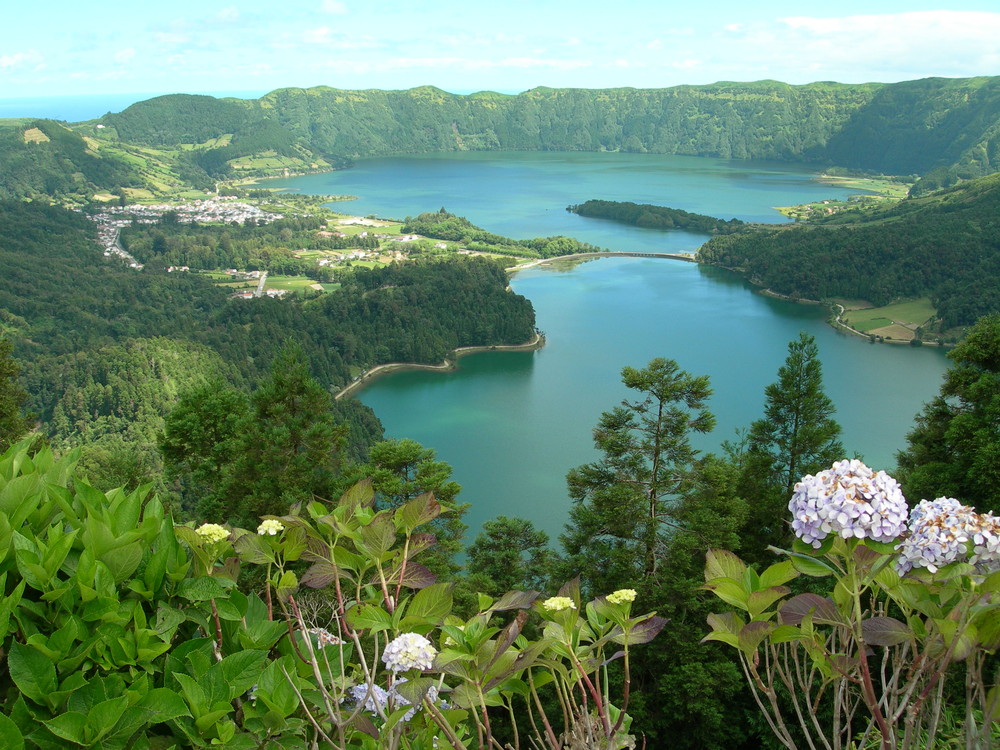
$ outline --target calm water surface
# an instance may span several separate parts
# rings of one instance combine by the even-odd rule
[[[596,458],[590,434],[600,414],[630,394],[619,381],[622,366],[644,367],[653,357],[673,358],[689,373],[710,375],[714,393],[710,405],[719,420],[715,432],[699,438],[700,448],[711,451],[762,414],[764,387],[775,380],[789,343],[802,329],[815,336],[822,356],[826,390],[837,405],[847,451],[861,454],[873,467],[891,469],[914,415],[937,391],[947,362],[942,350],[876,345],[835,332],[824,323],[824,310],[763,297],[730,272],[676,261],[627,257],[595,260],[555,269],[542,267],[518,273],[512,288],[532,300],[548,345],[538,352],[481,354],[463,358],[454,373],[404,372],[378,379],[359,395],[381,417],[389,436],[415,438],[452,465],[469,510],[470,541],[483,521],[501,514],[526,517],[555,537],[561,532],[569,503],[564,478],[568,469]],[[564,233],[615,250],[693,251],[705,238],[690,234],[644,231],[567,214],[565,205],[595,198],[651,202],[712,215],[758,221],[781,221],[772,207],[847,194],[815,181],[805,172],[781,166],[645,155],[520,153],[516,154],[469,154],[372,160],[346,171],[285,181],[290,186],[314,193],[351,193],[361,198],[336,208],[361,214],[402,217],[443,206],[493,231],[521,238]]]

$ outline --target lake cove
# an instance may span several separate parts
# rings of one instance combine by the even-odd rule
[[[700,449],[712,452],[763,413],[763,388],[774,380],[791,341],[802,329],[816,338],[823,363],[826,391],[836,404],[848,454],[860,453],[874,468],[891,470],[916,413],[936,394],[948,362],[942,350],[870,344],[827,327],[823,307],[796,304],[758,294],[738,276],[721,269],[663,259],[616,257],[532,268],[514,275],[512,288],[532,301],[548,344],[539,351],[486,353],[462,357],[455,372],[401,372],[381,377],[356,395],[382,419],[388,436],[417,440],[453,466],[463,501],[471,503],[469,542],[484,521],[501,514],[525,517],[556,538],[564,524],[569,503],[564,476],[569,469],[596,458],[590,434],[600,414],[629,395],[619,378],[622,366],[644,367],[654,357],[669,357],[693,375],[709,374],[714,394],[708,405],[719,421],[714,432],[698,439]],[[656,203],[721,217],[780,222],[783,218],[769,207],[845,195],[795,169],[706,159],[618,154],[499,154],[491,153],[372,160],[350,170],[279,181],[307,192],[359,194],[361,203],[338,204],[335,208],[365,214],[406,216],[444,206],[488,229],[520,238],[564,233],[617,251],[692,252],[705,238],[683,233],[667,234],[578,217],[563,208],[590,198]],[[594,173],[607,180],[603,189]]]

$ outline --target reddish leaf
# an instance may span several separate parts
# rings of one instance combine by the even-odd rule
[[[311,566],[302,576],[300,580],[300,584],[315,589],[324,588],[333,583],[337,576],[337,570],[330,562],[318,562]]]
[[[779,620],[782,624],[798,626],[807,615],[812,615],[813,623],[826,624],[843,624],[843,620],[835,604],[831,599],[810,593],[804,593],[796,596],[784,603],[779,609]]]
[[[907,625],[892,617],[873,617],[862,621],[862,633],[865,641],[868,645],[881,646],[894,646],[909,640],[913,637],[913,633]]]

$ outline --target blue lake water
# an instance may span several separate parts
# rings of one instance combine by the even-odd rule
[[[915,414],[937,391],[948,362],[942,350],[873,344],[836,332],[824,323],[825,309],[763,297],[733,273],[690,263],[651,258],[613,257],[552,268],[538,267],[516,274],[511,287],[532,300],[548,345],[532,353],[490,353],[461,358],[460,369],[451,373],[403,372],[380,378],[358,395],[383,420],[388,436],[415,438],[453,466],[463,500],[472,504],[468,518],[471,540],[483,521],[501,514],[526,517],[555,537],[561,532],[569,503],[564,478],[568,469],[596,458],[590,434],[600,414],[630,395],[619,379],[622,366],[644,367],[654,357],[672,358],[689,373],[710,375],[714,393],[709,406],[719,419],[715,432],[698,438],[702,450],[713,451],[762,414],[764,387],[775,380],[789,343],[803,330],[816,337],[823,363],[826,390],[836,404],[848,454],[861,454],[873,467],[891,470]],[[520,238],[564,234],[615,250],[692,252],[705,240],[699,235],[641,230],[566,213],[564,206],[594,198],[654,203],[727,218],[776,222],[784,219],[771,207],[846,196],[849,191],[816,181],[809,172],[787,166],[653,155],[533,153],[440,155],[370,160],[344,171],[276,182],[306,192],[357,195],[360,199],[334,206],[344,212],[401,217],[444,207],[492,231]]]

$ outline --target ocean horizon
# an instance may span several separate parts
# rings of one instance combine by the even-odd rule
[[[0,119],[25,117],[59,120],[72,123],[96,119],[108,113],[120,112],[132,104],[152,98],[173,93],[193,93],[218,97],[258,98],[268,92],[263,90],[246,91],[198,92],[146,92],[97,95],[93,94],[33,97],[8,97],[0,98]]]

